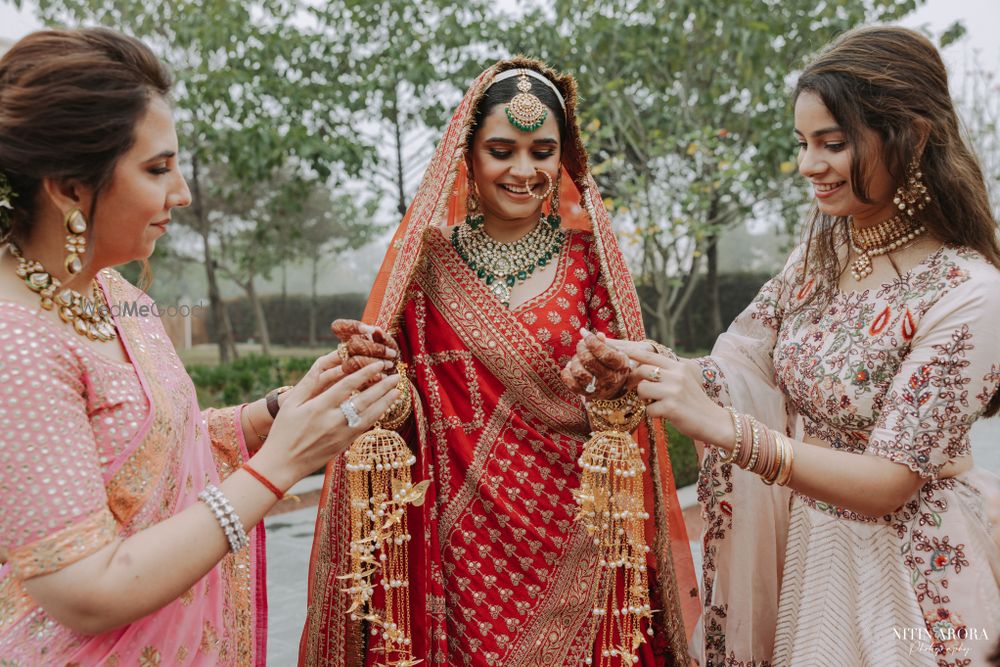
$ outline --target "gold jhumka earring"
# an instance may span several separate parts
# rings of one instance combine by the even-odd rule
[[[371,626],[373,650],[382,654],[379,664],[406,667],[420,663],[412,654],[412,628],[410,615],[408,547],[411,540],[406,514],[408,505],[422,506],[429,481],[411,484],[411,467],[417,460],[395,429],[402,425],[411,413],[412,390],[405,374],[406,366],[400,362],[398,366],[400,396],[376,424],[353,443],[346,455],[351,528],[350,554],[352,570],[339,578],[351,580],[351,586],[344,591],[351,596],[352,603],[348,611],[352,620],[366,620]],[[376,600],[376,585],[382,589],[381,600]]]
[[[470,170],[467,174],[466,218],[466,223],[470,223],[478,221],[481,217],[479,194],[472,174]]]
[[[579,505],[578,519],[582,521],[599,554],[601,598],[592,610],[600,646],[599,666],[614,664],[617,657],[624,664],[633,664],[638,646],[646,641],[641,630],[642,619],[651,620],[646,558],[650,548],[645,544],[644,523],[650,516],[644,509],[643,474],[645,467],[638,444],[629,436],[644,416],[644,407],[633,390],[618,399],[593,401],[589,407],[591,422],[596,430],[585,444],[579,462],[582,469],[581,486],[574,494]],[[618,599],[618,575],[623,580],[622,599]]]

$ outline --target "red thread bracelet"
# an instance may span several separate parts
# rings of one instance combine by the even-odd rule
[[[274,494],[279,501],[284,498],[284,493],[277,488],[274,484],[260,473],[254,469],[247,463],[241,467]]]

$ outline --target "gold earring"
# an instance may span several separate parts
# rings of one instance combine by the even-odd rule
[[[922,179],[918,157],[914,157],[908,165],[904,181],[896,190],[893,201],[897,208],[911,218],[923,209],[931,200],[928,189]]]
[[[468,172],[468,176],[469,182],[466,188],[465,203],[465,217],[470,218],[479,215],[479,191],[476,187],[476,182],[472,177],[472,172]]]
[[[65,225],[67,232],[65,249],[69,251],[64,264],[67,271],[73,276],[82,270],[82,261],[81,256],[86,252],[86,240],[83,235],[87,230],[87,222],[80,208],[73,208],[65,216]]]

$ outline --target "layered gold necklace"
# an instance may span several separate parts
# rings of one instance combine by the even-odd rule
[[[873,269],[872,257],[884,255],[907,245],[926,231],[926,226],[916,223],[910,218],[900,213],[872,227],[857,229],[852,218],[848,223],[848,235],[851,248],[857,257],[852,264],[852,276],[859,281],[871,274]]]
[[[466,263],[504,305],[509,305],[510,296],[514,286],[527,280],[536,269],[543,267],[557,257],[565,240],[565,232],[559,228],[559,218],[554,216],[542,217],[532,231],[514,242],[505,243],[494,240],[484,230],[482,216],[474,216],[461,225],[454,227],[451,237],[451,244]]]
[[[91,282],[89,298],[72,289],[61,289],[61,282],[44,269],[40,262],[26,259],[14,243],[10,242],[8,246],[12,256],[18,261],[16,272],[29,288],[40,296],[42,308],[46,310],[56,309],[63,322],[70,324],[75,332],[90,339],[105,342],[115,339],[117,334],[110,311],[104,300],[96,280]]]

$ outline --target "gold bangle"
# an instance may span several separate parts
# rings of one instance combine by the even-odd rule
[[[773,485],[784,463],[784,447],[779,439],[779,434],[775,431],[769,431],[772,438],[769,438],[773,443],[774,450],[768,458],[768,465],[760,474],[762,481],[768,485]]]
[[[738,414],[730,405],[727,409],[733,422],[735,434],[734,445],[728,456],[725,455],[725,449],[719,459],[721,463],[731,463],[738,457],[743,445],[743,433]]]
[[[792,471],[792,467],[794,459],[794,448],[791,441],[782,436],[781,437],[786,446],[786,455],[787,453],[784,470],[780,471],[776,482],[781,486],[786,486],[790,480]]]
[[[399,362],[396,366],[398,374],[400,378],[396,388],[400,390],[400,395],[379,419],[381,427],[390,430],[395,430],[405,422],[412,412],[412,386],[406,374],[407,367],[405,363]]]

